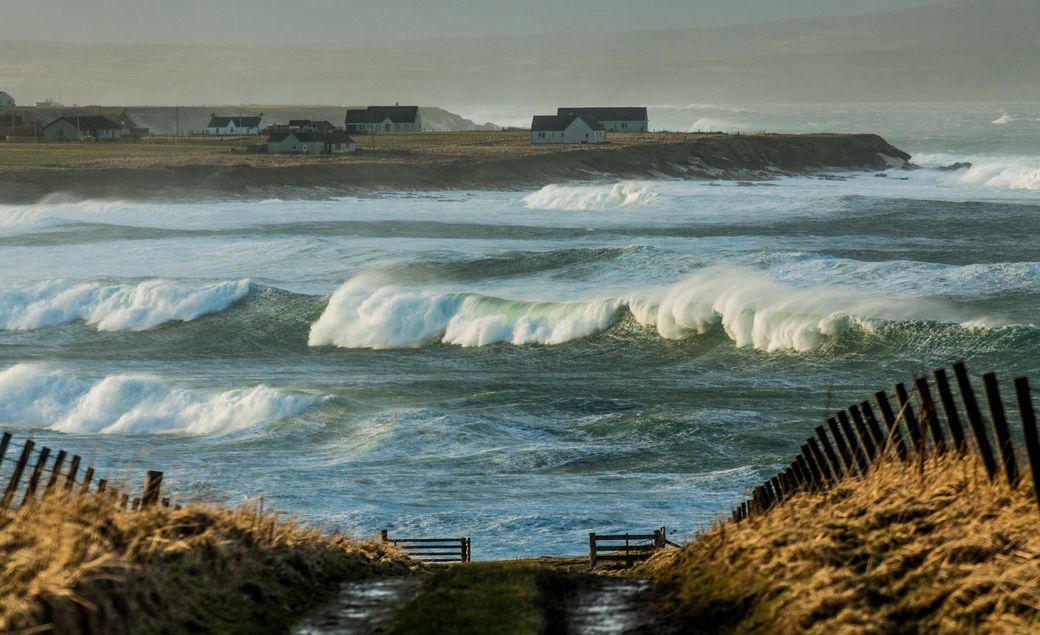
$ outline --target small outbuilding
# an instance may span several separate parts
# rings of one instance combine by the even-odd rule
[[[254,116],[219,116],[213,113],[206,130],[206,135],[225,136],[236,136],[259,135],[265,128],[263,120],[264,113]]]
[[[418,106],[370,106],[365,109],[348,109],[345,118],[345,128],[347,132],[361,133],[394,132],[417,132],[422,130],[422,124]]]
[[[267,152],[271,154],[344,154],[353,152],[357,149],[354,142],[343,130],[335,130],[325,133],[292,131],[277,132],[270,135],[267,141]]]
[[[120,139],[125,135],[126,131],[121,125],[104,116],[90,116],[64,115],[44,126],[42,130],[42,135],[45,139],[60,140],[83,140],[87,139],[103,141],[112,141]]]
[[[578,115],[547,115],[541,116],[537,115],[533,117],[531,129],[531,141],[535,144],[594,144],[605,143],[607,139],[604,127],[596,120],[588,120]]]
[[[648,112],[646,107],[582,107],[580,108],[558,108],[557,116],[568,116],[575,115],[580,116],[587,121],[592,120],[598,121],[607,132],[645,132],[649,131],[648,120]]]
[[[3,91],[0,91],[0,107],[15,107],[16,103],[13,97],[9,94]]]

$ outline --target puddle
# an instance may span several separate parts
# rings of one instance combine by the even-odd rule
[[[605,577],[579,594],[568,608],[568,632],[577,635],[613,635],[647,633],[652,632],[653,624],[652,618],[645,610],[647,596],[650,592],[650,583],[646,580],[625,579]]]

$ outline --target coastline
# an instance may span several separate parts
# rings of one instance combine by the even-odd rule
[[[78,199],[169,200],[227,199],[256,200],[290,194],[295,198],[328,198],[376,191],[511,190],[538,187],[551,183],[635,179],[666,179],[755,181],[784,176],[844,171],[879,171],[904,165],[911,156],[874,134],[733,134],[639,135],[601,146],[529,146],[518,135],[501,142],[443,144],[402,149],[364,149],[353,155],[315,158],[280,155],[222,154],[180,161],[162,159],[88,162],[66,166],[33,166],[22,169],[0,169],[0,204],[27,204],[58,195]]]

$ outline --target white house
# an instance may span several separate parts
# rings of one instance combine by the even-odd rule
[[[43,137],[47,139],[60,140],[72,140],[89,139],[109,141],[121,139],[128,131],[117,123],[106,117],[100,116],[86,116],[64,115],[44,126],[42,130]]]
[[[258,135],[265,129],[262,112],[257,116],[219,116],[212,114],[206,131],[206,135],[233,136]]]
[[[267,142],[267,151],[271,154],[280,153],[303,154],[344,154],[353,152],[357,149],[354,142],[344,131],[338,130],[325,133],[292,131],[274,133],[269,136]]]
[[[347,132],[362,133],[391,132],[417,132],[422,130],[422,124],[418,106],[370,106],[365,109],[348,109],[345,119],[345,128]]]
[[[647,107],[584,107],[580,108],[558,108],[557,116],[577,115],[583,117],[586,121],[595,120],[601,123],[606,131],[613,132],[645,132],[649,131]]]
[[[0,91],[0,107],[15,107],[16,105],[14,98],[4,91]]]
[[[586,121],[583,117],[576,115],[551,115],[539,116],[533,116],[531,131],[531,141],[535,144],[597,144],[606,142],[606,132],[601,124],[597,120]]]

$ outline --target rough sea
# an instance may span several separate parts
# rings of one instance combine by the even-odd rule
[[[98,470],[142,481],[144,469],[161,469],[176,495],[236,502],[263,497],[265,506],[355,534],[470,535],[474,559],[583,552],[589,531],[643,531],[666,525],[675,541],[705,527],[795,454],[804,438],[832,411],[920,373],[963,359],[972,371],[1040,377],[1040,103],[780,106],[678,106],[650,108],[651,127],[682,130],[875,132],[913,155],[918,170],[785,178],[759,183],[658,181],[545,184],[529,191],[385,193],[323,201],[200,202],[50,201],[0,208],[0,428],[90,457]]]

